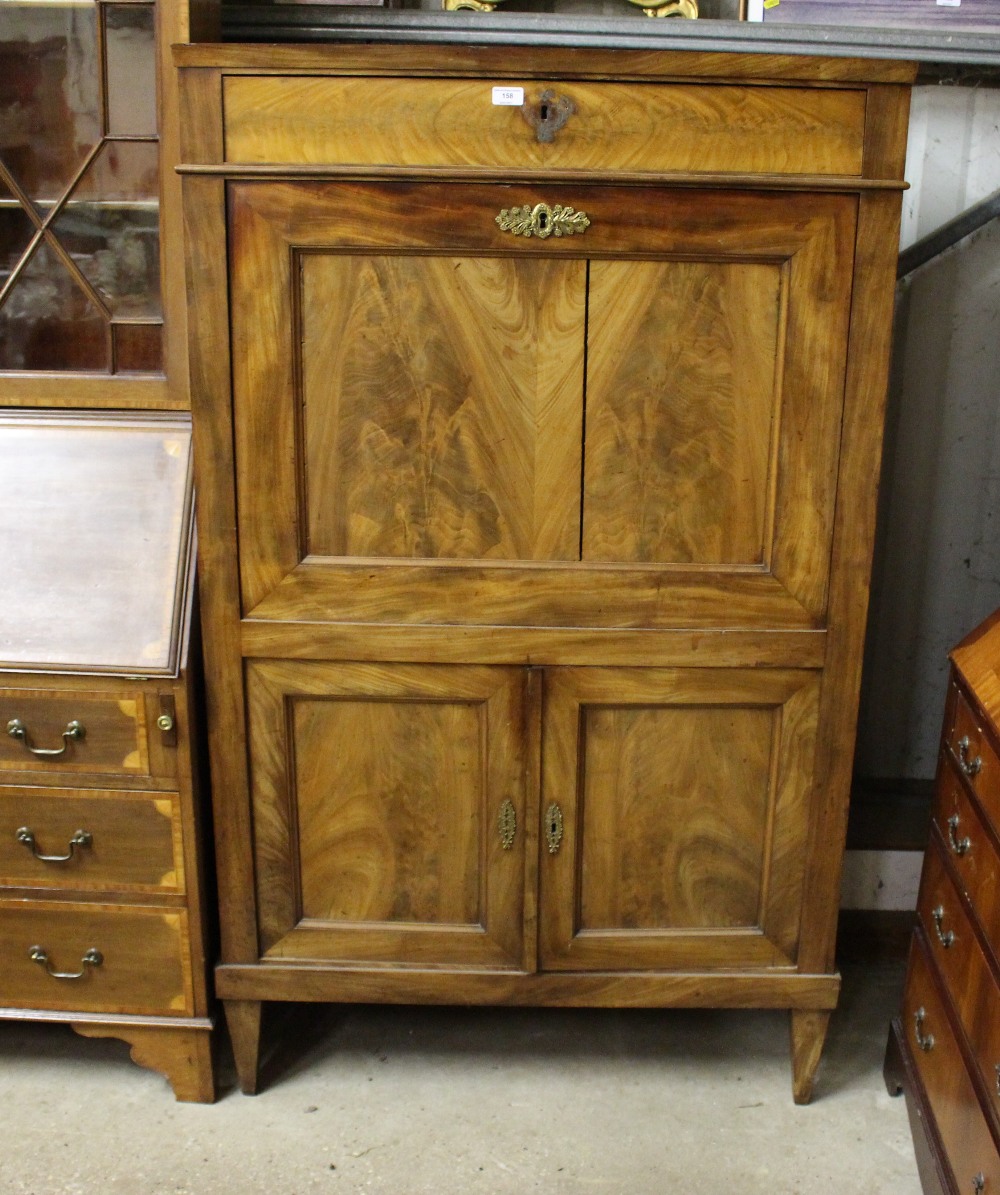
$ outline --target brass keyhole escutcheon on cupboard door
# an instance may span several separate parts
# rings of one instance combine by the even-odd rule
[[[501,803],[498,819],[498,830],[502,848],[506,850],[512,849],[516,834],[517,822],[516,808],[508,797]]]
[[[548,806],[545,816],[545,835],[549,853],[554,854],[559,851],[564,834],[563,816],[560,806],[553,802]]]

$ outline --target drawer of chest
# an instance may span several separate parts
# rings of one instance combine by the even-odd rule
[[[932,954],[967,1036],[986,1090],[990,1095],[992,1110],[1000,1127],[1000,986],[943,861],[940,843],[933,837],[926,856],[918,908],[918,915]]]
[[[949,696],[949,710],[951,715],[947,723],[945,750],[952,763],[967,781],[993,825],[1000,828],[1000,757],[976,709],[960,688],[953,683]]]
[[[903,1003],[903,1029],[909,1049],[926,1091],[948,1161],[955,1178],[956,1191],[1000,1191],[1000,1156],[975,1092],[933,975],[932,966],[925,953],[920,931],[914,935]]]
[[[187,915],[184,910],[0,900],[0,1004],[10,1007],[139,1014],[187,1014],[193,1010]]]
[[[0,788],[0,886],[81,890],[96,889],[144,892],[182,892],[184,887],[183,855],[177,794],[90,790]]]
[[[992,835],[984,823],[980,813],[968,795],[961,780],[956,775],[946,760],[940,770],[933,814],[933,821],[944,848],[982,925],[987,927],[996,926],[1000,917],[1000,857]]]
[[[224,79],[225,157],[231,162],[470,168],[810,174],[856,176],[862,172],[866,93],[862,89],[755,86],[711,83],[635,84],[604,82],[463,79],[231,76]]]
[[[31,773],[31,783],[44,783],[47,775],[59,782],[61,775],[115,775],[125,777],[149,776],[151,769],[146,704],[142,691],[122,689],[121,693],[0,688],[0,771]]]

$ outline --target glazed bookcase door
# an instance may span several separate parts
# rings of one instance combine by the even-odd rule
[[[522,965],[525,837],[524,670],[502,668],[255,662],[248,668],[248,702],[259,917],[263,957],[270,959],[478,966],[513,969]]]
[[[244,610],[258,618],[566,626],[760,624],[811,627],[822,623],[827,603],[856,201],[844,195],[444,184],[242,182],[229,184],[230,244],[233,275],[234,394],[241,580]],[[497,225],[501,209],[571,198],[590,220],[583,233],[525,239]]]
[[[163,367],[160,261],[159,127],[157,112],[157,11],[154,2],[40,4],[4,0],[0,25],[0,105],[9,115],[0,132],[0,371],[38,371],[158,373]]]
[[[555,669],[547,674],[543,736],[540,968],[630,970],[794,967],[812,791],[819,685],[817,673],[784,670]]]

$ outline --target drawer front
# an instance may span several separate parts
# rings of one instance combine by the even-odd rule
[[[32,783],[43,782],[45,775],[75,774],[148,775],[150,770],[144,697],[140,691],[109,693],[4,689],[0,693],[0,770],[32,773]]]
[[[965,791],[963,783],[955,774],[947,759],[940,769],[933,819],[946,853],[953,864],[963,887],[983,926],[995,926],[1000,916],[1000,857],[978,811]]]
[[[980,1105],[933,978],[930,964],[925,954],[921,935],[918,931],[914,936],[903,1004],[903,1027],[909,1049],[923,1082],[955,1181],[956,1190],[963,1192],[1000,1190],[1000,1157]]]
[[[0,1003],[7,1006],[62,1011],[73,1010],[115,1013],[181,1015],[194,1011],[188,945],[187,912],[168,910],[0,900],[0,957],[4,962],[0,986]],[[31,957],[43,951],[44,958]]]
[[[1000,987],[942,860],[940,844],[933,838],[926,856],[918,910],[920,921],[933,956],[964,1027],[986,1089],[990,1094],[997,1125],[1000,1126]]]
[[[230,77],[223,80],[226,161],[417,167],[424,166],[536,169],[860,175],[862,168],[866,92],[859,89],[820,89],[702,84],[628,84],[505,80],[287,77]],[[497,103],[496,83],[507,93],[523,91],[524,104]]]
[[[950,705],[954,712],[946,738],[946,750],[958,772],[962,774],[978,798],[989,821],[1000,829],[1000,758],[974,705],[958,687],[953,684]]]
[[[0,788],[0,886],[82,890],[93,889],[147,892],[181,892],[184,888],[182,837],[177,795],[94,790],[34,789]]]

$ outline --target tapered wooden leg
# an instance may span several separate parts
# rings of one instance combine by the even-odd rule
[[[215,1088],[210,1024],[204,1029],[133,1025],[121,1025],[92,1022],[73,1022],[72,1027],[80,1035],[91,1038],[117,1038],[129,1043],[131,1059],[138,1065],[159,1072],[168,1080],[178,1101],[187,1102],[212,1103],[215,1099]]]
[[[258,1085],[259,1058],[260,1050],[262,1004],[258,1001],[226,1000],[224,1006],[240,1088],[244,1094],[256,1094]]]
[[[794,1102],[801,1105],[809,1103],[812,1097],[814,1080],[819,1063],[830,1017],[830,1010],[792,1010],[790,1016],[790,1031]]]

